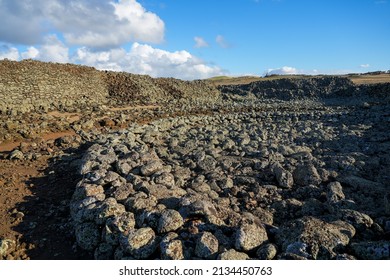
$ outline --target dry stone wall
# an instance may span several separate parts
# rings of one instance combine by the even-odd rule
[[[0,113],[13,115],[32,111],[67,110],[81,110],[96,105],[105,103],[108,95],[106,83],[102,78],[102,73],[91,67],[79,66],[68,64],[46,63],[30,60],[26,60],[18,62],[4,60],[0,62]]]
[[[170,78],[151,78],[150,76],[133,74],[121,72],[106,72],[106,78],[110,100],[112,102],[118,105],[146,105],[159,103],[160,104],[170,104],[174,102],[190,101],[207,102],[207,103],[214,102],[218,99],[220,93],[214,86],[207,82],[198,80],[194,81],[186,81]]]
[[[212,102],[218,98],[219,92],[215,87],[205,81],[185,81],[169,78],[160,78],[156,79],[145,75],[137,75],[123,72],[99,71],[94,68],[70,64],[47,63],[31,60],[26,60],[19,62],[4,60],[0,62],[0,114],[15,115],[33,111],[37,112],[58,110],[63,111],[89,111],[101,105],[120,106],[163,104],[167,104],[172,101],[187,102],[197,101]]]

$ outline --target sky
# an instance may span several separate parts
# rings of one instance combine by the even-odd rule
[[[390,69],[390,0],[17,0],[0,0],[0,59],[20,60],[27,59],[65,63],[83,64],[105,70],[123,71],[160,77],[172,77],[190,80],[223,75],[229,76],[279,74],[332,74],[359,73]]]

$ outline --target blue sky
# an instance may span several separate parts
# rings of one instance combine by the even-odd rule
[[[16,1],[0,0],[0,58],[16,59],[31,58],[45,61],[66,62],[85,64],[99,68],[160,76],[172,76],[185,79],[204,78],[217,75],[262,75],[266,73],[302,73],[311,74],[324,73],[328,74],[390,70],[390,1],[382,0],[198,0],[99,0],[54,0]]]

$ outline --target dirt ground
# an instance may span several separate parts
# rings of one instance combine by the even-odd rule
[[[56,147],[49,151],[56,150],[57,155],[49,153],[33,160],[8,160],[9,151],[3,151],[11,145],[0,147],[0,192],[0,238],[14,241],[5,259],[41,259],[46,260],[67,259],[91,259],[92,257],[77,249],[70,224],[69,203],[76,183],[80,179],[77,174],[75,162],[80,158],[81,150],[73,148],[64,150],[64,155],[60,160],[57,156],[60,148]]]

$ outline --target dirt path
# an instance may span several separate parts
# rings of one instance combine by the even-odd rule
[[[48,113],[47,114],[47,115],[59,118],[68,118],[66,119],[70,122],[68,123],[72,123],[80,120],[81,117],[80,114],[76,113],[65,113],[57,111],[53,111]]]
[[[66,136],[72,136],[76,134],[73,130],[69,130],[69,131],[56,132],[44,134],[40,136],[41,138],[45,140],[45,141],[58,139],[58,138]],[[2,143],[0,145],[0,152],[9,152],[13,150],[19,146],[23,142],[30,142],[28,141],[10,141],[12,142],[8,142]]]
[[[115,107],[109,108],[109,110],[114,112],[121,111],[137,109],[156,109],[161,107],[157,105],[147,105],[143,106],[139,105],[141,106],[135,106],[119,107]]]

